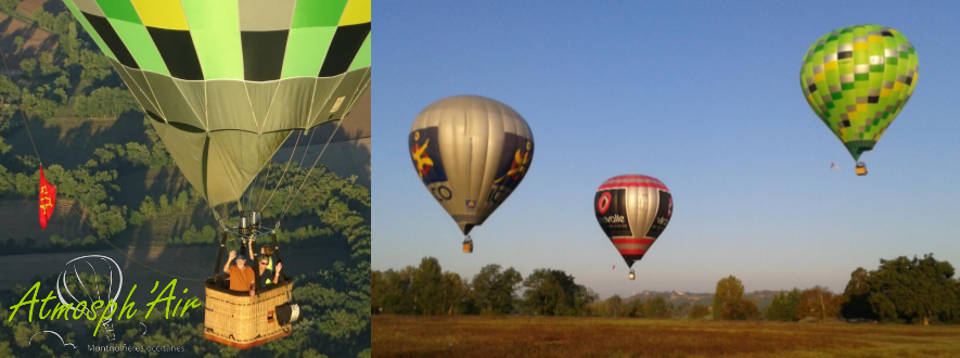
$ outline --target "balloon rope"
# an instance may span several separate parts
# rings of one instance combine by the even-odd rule
[[[23,120],[24,124],[24,129],[25,127],[28,137],[28,138],[32,146],[38,161],[42,168],[43,164],[39,154],[38,149],[36,145],[31,132],[29,128],[29,123],[26,118],[26,116],[20,116]]]
[[[335,129],[331,133],[326,142],[317,156],[297,190],[298,193],[304,187],[312,172],[315,168],[319,161],[322,157],[333,138],[342,126],[343,122],[347,120],[347,118],[342,118],[338,123]],[[277,221],[276,228],[279,228],[279,224],[285,216],[287,210],[291,204],[292,200],[288,200],[281,211],[279,218]]]
[[[262,199],[263,194],[265,191],[266,187],[272,167],[272,162],[268,161],[266,174],[262,178],[262,186],[258,195],[257,194],[257,199],[255,207],[259,210]],[[296,140],[299,141],[299,134]]]
[[[215,219],[224,231],[228,231],[228,228],[219,215],[219,213],[212,207],[210,207],[211,212],[213,215]]]
[[[180,276],[158,269],[146,263],[140,261],[134,258],[130,255],[123,254],[124,250],[104,237],[98,235],[99,238],[124,256],[128,260],[151,271],[170,277],[176,278],[180,280],[198,282],[206,282],[206,278],[200,278]],[[85,226],[89,229],[93,230],[92,226],[81,220],[81,225]]]
[[[265,202],[261,205],[258,204],[258,210],[262,211],[265,207],[269,205],[276,193],[279,189],[281,187],[282,183],[285,178],[288,171],[289,167],[292,162],[298,147],[299,147],[299,142],[302,135],[302,130],[299,134],[293,149],[284,166],[284,168],[278,181],[274,188],[270,192],[270,194]],[[311,135],[308,139],[308,146],[312,139],[312,132]],[[266,188],[266,182],[264,186]]]
[[[280,179],[270,192],[270,196],[267,197],[267,201],[262,204],[264,205],[259,205],[258,201],[258,206],[257,210],[263,211],[263,208],[267,207],[273,199],[273,196],[277,194],[280,189],[280,185],[283,184],[283,178],[286,178],[287,174],[287,170],[290,169],[290,163],[292,163],[294,154],[296,154],[298,145],[300,144],[300,137],[298,134],[297,138],[297,142],[293,146],[293,151],[290,152],[290,158],[287,158],[287,163],[283,167],[283,171],[280,175]],[[310,137],[307,139],[307,143],[306,147],[310,148],[310,145],[313,141],[313,135],[318,132],[314,131],[310,133]],[[308,152],[304,148],[304,153]],[[263,185],[266,187],[266,184]]]
[[[311,131],[310,137],[301,157],[298,163],[297,167],[301,167],[302,169],[303,163],[309,153],[309,149],[312,144],[312,140],[314,135],[316,134],[317,130],[312,130],[314,131]]]

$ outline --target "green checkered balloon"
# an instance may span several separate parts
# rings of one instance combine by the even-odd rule
[[[858,160],[863,152],[871,150],[890,124],[908,101],[916,86],[918,62],[915,49],[904,35],[892,28],[876,25],[860,25],[837,29],[823,36],[808,49],[800,73],[801,86],[808,103],[830,130],[843,142],[854,159]]]

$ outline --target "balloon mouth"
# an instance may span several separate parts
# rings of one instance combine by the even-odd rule
[[[859,160],[859,157],[865,152],[869,151],[873,149],[877,141],[871,140],[856,140],[854,141],[849,141],[844,143],[848,150],[855,160]]]

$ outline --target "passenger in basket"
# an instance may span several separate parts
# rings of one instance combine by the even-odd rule
[[[276,271],[269,269],[270,261],[268,256],[264,255],[260,255],[258,259],[259,263],[258,278],[257,287],[262,288],[270,287],[277,283],[282,269],[282,263],[276,263]]]
[[[274,266],[274,257],[275,251],[273,246],[266,245],[260,246],[259,255],[254,255],[253,250],[253,244],[248,244],[249,257],[267,257],[268,263],[266,269],[271,271],[275,271]],[[276,281],[273,282],[276,283]]]
[[[255,281],[256,277],[252,268],[248,266],[245,266],[247,260],[243,254],[238,256],[236,251],[232,250],[229,254],[229,258],[222,270],[230,275],[230,290],[237,292],[249,292],[250,296],[255,296]],[[231,265],[230,262],[235,260],[236,265]]]

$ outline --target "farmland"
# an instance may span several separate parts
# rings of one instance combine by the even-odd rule
[[[375,315],[372,320],[372,351],[374,357],[416,357],[433,356],[458,357],[786,357],[960,357],[960,326],[926,326],[887,324],[810,323],[751,321],[661,320],[629,318],[486,316],[419,316]]]

